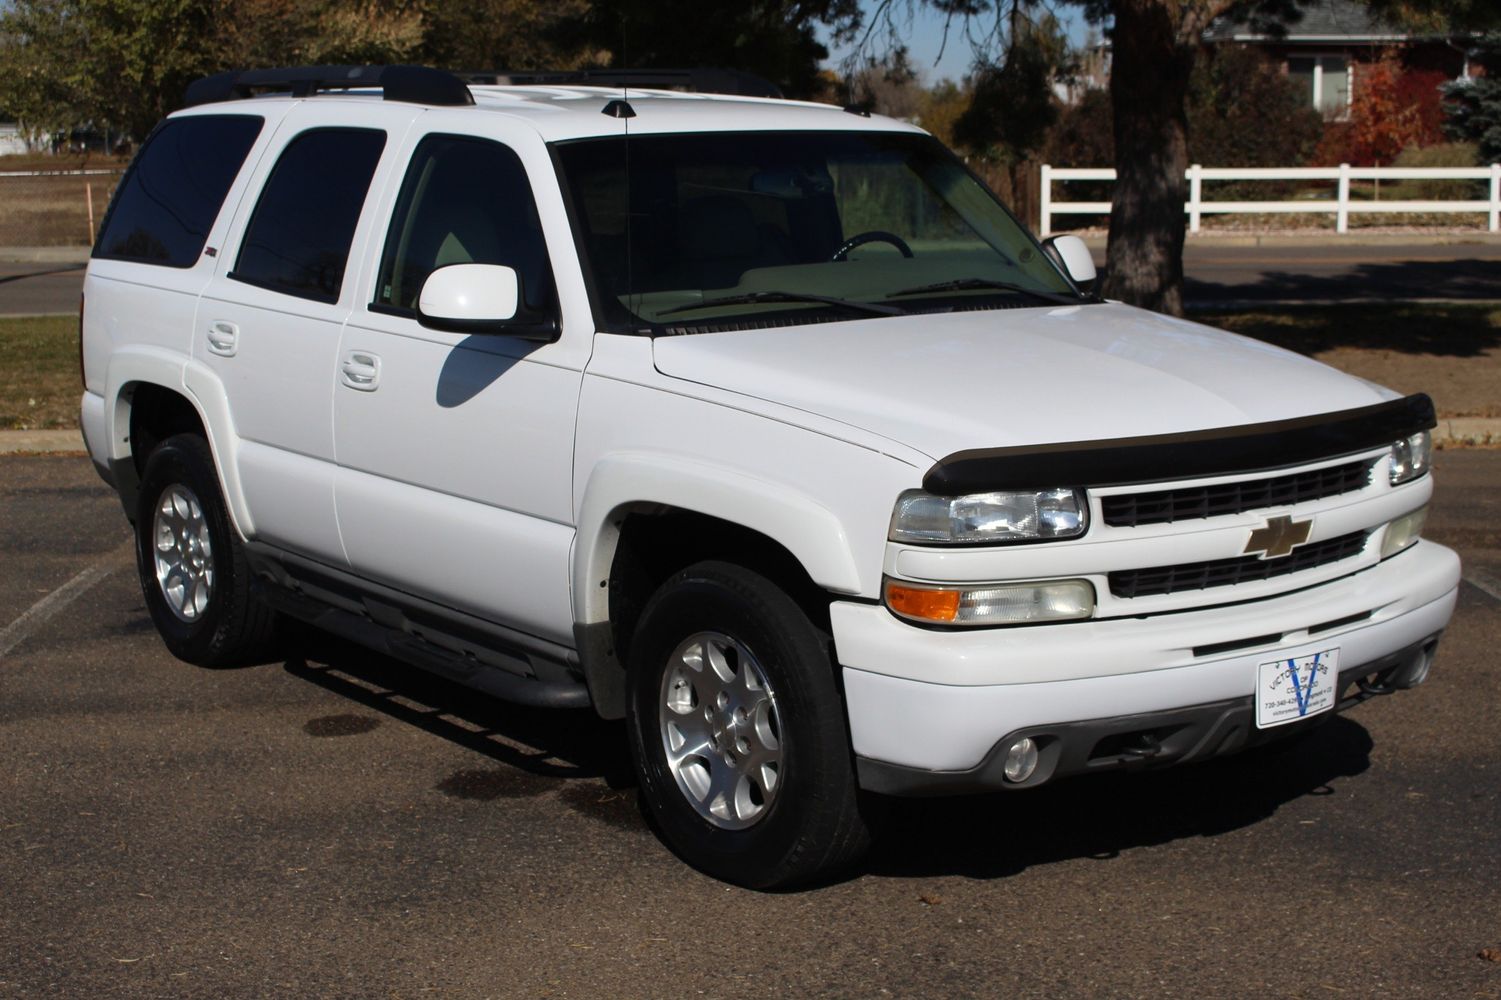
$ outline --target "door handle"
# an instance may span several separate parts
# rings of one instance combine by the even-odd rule
[[[207,343],[209,352],[224,357],[233,357],[236,353],[239,330],[236,324],[225,321],[215,321],[210,324],[207,334]]]
[[[374,391],[378,388],[380,376],[380,358],[372,353],[361,351],[350,351],[341,363],[341,374],[343,383],[350,388],[367,392]]]

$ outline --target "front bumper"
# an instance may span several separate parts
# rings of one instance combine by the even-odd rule
[[[1452,617],[1460,571],[1458,556],[1441,545],[1424,542],[1364,572],[1277,598],[1175,614],[1015,628],[941,632],[902,623],[882,607],[839,602],[830,611],[843,676],[853,747],[866,787],[915,792],[927,787],[962,790],[993,786],[976,780],[1005,738],[1035,732],[1059,743],[1058,760],[1049,777],[1069,773],[1077,752],[1087,762],[1105,737],[1162,729],[1179,732],[1176,756],[1153,755],[1161,762],[1208,755],[1210,744],[1243,745],[1262,731],[1252,729],[1237,742],[1226,734],[1239,705],[1249,706],[1259,663],[1340,647],[1341,682],[1390,668],[1403,656],[1431,657],[1431,646]],[[1066,745],[1083,744],[1093,732],[1103,734],[1082,751],[1064,752],[1066,730],[1081,733]]]
[[[1157,768],[1231,753],[1298,734],[1371,697],[1408,689],[1425,680],[1441,638],[1436,634],[1376,662],[1341,671],[1337,683],[1338,699],[1334,709],[1288,724],[1260,730],[1254,726],[1254,705],[1251,697],[1146,714],[1024,728],[1004,735],[976,768],[960,771],[932,771],[856,757],[859,784],[867,790],[892,795],[947,795],[1033,787],[1061,777],[1106,770]],[[1024,736],[1037,742],[1039,761],[1036,771],[1023,782],[1009,782],[1002,773],[1007,749]]]

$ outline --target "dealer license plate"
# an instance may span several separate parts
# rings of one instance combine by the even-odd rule
[[[1256,696],[1256,724],[1258,728],[1268,728],[1293,722],[1332,709],[1335,703],[1338,672],[1339,648],[1334,648],[1312,654],[1259,663]]]

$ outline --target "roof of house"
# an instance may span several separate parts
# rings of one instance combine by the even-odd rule
[[[1403,41],[1413,37],[1411,33],[1379,20],[1365,4],[1349,0],[1314,0],[1301,6],[1302,18],[1281,22],[1286,33],[1277,32],[1243,17],[1237,21],[1224,17],[1217,19],[1205,33],[1205,40],[1212,42],[1239,41],[1274,41],[1292,43],[1344,42],[1349,43],[1363,43]]]

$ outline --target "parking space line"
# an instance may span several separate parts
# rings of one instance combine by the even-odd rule
[[[48,621],[64,610],[93,586],[115,571],[126,566],[133,557],[134,541],[127,541],[81,571],[55,590],[43,597],[17,618],[0,630],[0,659],[2,659]]]
[[[1483,569],[1472,569],[1466,571],[1463,575],[1463,579],[1495,600],[1501,603],[1501,581]]]

